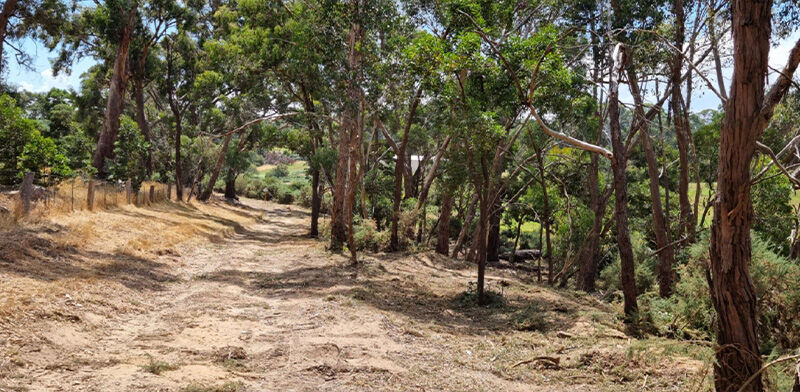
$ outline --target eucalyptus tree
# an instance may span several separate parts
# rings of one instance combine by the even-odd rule
[[[751,1],[737,0],[732,2],[730,11],[733,41],[733,73],[727,98],[724,102],[725,113],[721,125],[717,179],[718,190],[711,229],[710,270],[709,278],[713,303],[718,315],[717,342],[720,348],[716,350],[715,383],[717,391],[763,391],[761,376],[762,363],[757,332],[757,299],[750,275],[751,253],[750,231],[753,220],[753,209],[751,197],[751,162],[758,143],[774,112],[775,108],[792,84],[792,77],[800,61],[800,39],[795,43],[789,54],[787,62],[771,86],[767,88],[765,78],[760,77],[769,73],[770,41],[772,37],[772,1]],[[783,4],[786,8],[795,6]]]
[[[164,37],[160,44],[162,78],[159,78],[157,85],[158,97],[164,97],[171,114],[170,122],[173,126],[174,162],[174,178],[178,200],[183,200],[183,189],[186,183],[186,179],[183,172],[182,151],[181,141],[183,136],[184,123],[187,113],[195,105],[194,96],[194,83],[200,70],[198,64],[201,51],[197,43],[186,30],[180,29]],[[137,107],[137,118],[139,112]]]
[[[176,20],[181,9],[174,1],[107,0],[89,5],[77,5],[78,11],[69,22],[65,33],[59,43],[59,54],[54,64],[56,70],[68,69],[75,59],[90,56],[105,64],[111,73],[106,102],[103,124],[99,135],[97,148],[93,156],[92,163],[101,176],[106,174],[105,164],[107,159],[113,155],[113,148],[119,128],[120,117],[123,113],[128,82],[133,77],[137,79],[137,84],[144,83],[150,50],[167,31],[176,26]],[[144,99],[142,85],[134,89],[136,97]],[[140,121],[139,126],[145,126],[145,137],[150,137],[146,122]]]

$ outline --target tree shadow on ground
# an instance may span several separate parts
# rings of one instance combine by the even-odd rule
[[[0,244],[0,272],[12,274],[43,281],[54,281],[67,278],[89,279],[94,278],[115,281],[129,288],[137,290],[163,290],[165,283],[178,280],[175,276],[169,273],[167,265],[123,252],[111,253],[80,250],[73,246],[60,244],[39,236],[40,230],[19,230],[12,232],[7,232]],[[58,225],[51,225],[49,230],[58,230]]]

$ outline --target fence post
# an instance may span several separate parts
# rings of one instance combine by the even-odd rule
[[[126,200],[127,204],[131,204],[132,186],[131,180],[129,179],[125,182]]]
[[[172,183],[171,182],[167,184],[167,190],[166,199],[167,201],[171,200]]]
[[[89,211],[93,210],[95,193],[95,183],[94,179],[89,179],[87,194],[87,207]]]
[[[155,185],[150,185],[149,194],[149,198],[148,205],[154,202]]]
[[[71,211],[74,211],[74,193],[75,179],[73,176],[71,183]]]
[[[25,174],[20,192],[20,194],[23,210],[23,214],[26,215],[30,212],[31,200],[33,181],[34,174],[31,171]]]

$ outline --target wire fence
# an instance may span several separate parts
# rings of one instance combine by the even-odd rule
[[[32,173],[27,173],[21,184],[0,189],[0,219],[15,221],[25,216],[34,215],[47,215],[53,213],[64,213],[85,210],[103,210],[125,205],[146,206],[168,200],[173,197],[172,185],[154,182],[143,182],[138,190],[134,189],[130,181],[124,182],[104,181],[85,177],[61,178],[49,178],[46,174],[38,177]],[[47,185],[34,185],[37,183]]]

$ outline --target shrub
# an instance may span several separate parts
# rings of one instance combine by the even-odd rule
[[[146,168],[144,162],[148,153],[148,145],[140,131],[136,122],[127,116],[122,116],[117,140],[114,145],[114,158],[109,162],[110,174],[112,179],[124,181],[130,179],[132,183],[134,190],[138,191],[142,183],[146,177]]]
[[[753,234],[752,239],[752,259],[750,270],[758,301],[759,333],[763,353],[769,353],[775,349],[786,350],[800,345],[800,318],[796,317],[800,310],[800,265],[776,253],[768,242]],[[712,339],[714,335],[716,316],[710,296],[706,273],[709,260],[708,255],[709,244],[708,235],[704,237],[689,249],[689,258],[686,264],[677,268],[679,279],[675,287],[674,295],[667,299],[654,299],[644,302],[642,308],[659,332],[689,338],[701,338]]]
[[[369,219],[365,220],[361,220],[358,225],[354,225],[354,240],[357,250],[367,250],[372,252],[376,252],[389,247],[390,233],[389,231],[376,231],[376,221]]]
[[[279,164],[272,170],[270,174],[274,177],[279,178],[283,178],[288,176],[289,174],[288,165],[282,163],[280,164]]]

